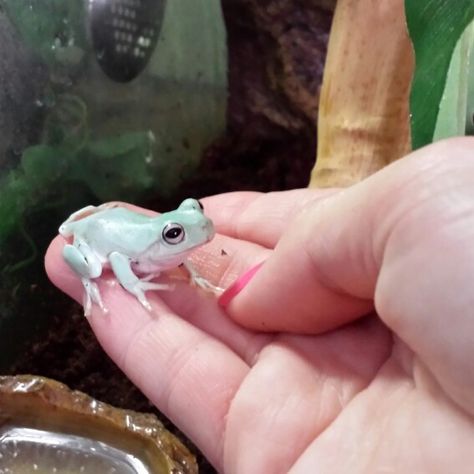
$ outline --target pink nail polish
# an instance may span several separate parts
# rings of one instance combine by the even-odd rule
[[[219,297],[218,302],[219,306],[224,307],[228,306],[232,300],[236,295],[242,291],[242,290],[249,282],[261,267],[263,265],[264,261],[263,261],[250,269],[241,276]]]

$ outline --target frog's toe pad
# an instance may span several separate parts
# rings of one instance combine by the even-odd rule
[[[199,276],[194,275],[192,276],[191,277],[191,282],[196,286],[204,290],[214,292],[215,294],[219,294],[223,292],[225,290],[222,288],[214,285],[210,282],[204,278]]]
[[[135,296],[142,305],[144,307],[151,312],[152,308],[148,300],[145,295],[146,291],[154,290],[169,291],[174,289],[174,285],[170,284],[162,284],[148,281],[146,279],[142,280],[138,280],[131,288],[126,289]]]
[[[85,290],[84,313],[87,318],[91,313],[91,302],[93,302],[99,306],[103,313],[107,313],[108,310],[103,303],[99,289],[97,284],[89,279],[83,277],[82,282]]]

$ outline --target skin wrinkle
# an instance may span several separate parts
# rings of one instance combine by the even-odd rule
[[[406,403],[408,397],[413,395],[414,385],[405,375],[398,363],[394,363],[394,361],[391,357],[381,365],[372,382],[366,387],[364,391],[368,391],[373,383],[381,383],[377,379],[377,375],[385,370],[388,365],[393,366],[395,373],[400,372],[406,383],[398,387],[388,395],[385,403],[395,405],[397,411],[401,411],[402,405],[405,402],[400,402],[398,392],[406,392],[407,388],[410,392],[403,394],[403,399]],[[371,414],[373,419],[383,420],[376,431],[383,433],[389,431],[388,427],[396,416],[396,412],[392,412],[388,417],[384,411],[384,405],[376,405],[371,408],[376,410]],[[376,472],[376,465],[372,464],[381,456],[377,456],[377,452],[383,452],[385,440],[383,436],[377,436],[372,443],[374,447],[371,451],[371,456],[367,457],[366,468],[360,472]],[[395,398],[398,400],[395,404],[390,400]],[[373,436],[369,439],[373,440]],[[388,377],[389,374],[384,376]]]
[[[324,270],[324,265],[318,265],[320,257],[315,255],[313,246],[309,239],[305,239],[301,247],[301,251],[307,256],[307,261],[311,262],[310,270],[313,275],[314,281],[319,282],[321,286],[335,294],[344,297],[362,300],[363,302],[366,298],[361,298],[354,295],[336,283]],[[323,243],[318,246],[318,252],[322,248],[326,249],[331,248],[331,244],[324,245]],[[325,260],[330,260],[329,253],[328,251],[323,251],[326,255]],[[324,243],[327,241],[324,237],[320,238],[320,242]]]
[[[248,378],[252,375],[252,373],[255,369],[261,357],[263,351],[261,351],[257,354],[257,358],[255,364],[249,367],[249,370],[246,376],[242,378],[232,397],[229,397],[228,401],[227,408],[223,417],[225,421],[223,429],[223,435],[220,441],[222,447],[220,461],[219,465],[224,467],[224,472],[228,472],[226,466],[228,457],[227,452],[228,449],[234,452],[234,447],[232,443],[232,437],[226,435],[229,427],[229,415],[232,413],[233,407],[236,403],[240,403],[239,396],[242,389],[242,385],[246,383]],[[228,444],[232,444],[229,447]]]
[[[414,353],[412,349],[397,336],[394,336],[391,332],[392,342],[392,351],[390,356],[399,366],[400,370],[402,370],[408,378],[413,378]]]
[[[417,452],[420,459],[420,464],[427,466],[433,463],[429,458],[430,458],[426,445],[425,441],[418,428],[418,424],[414,422],[412,423],[413,431],[418,435],[414,437],[417,448]]]
[[[385,441],[383,436],[377,436],[374,441],[374,437],[371,438],[372,442],[372,447],[371,451],[372,455],[366,458],[365,468],[361,472],[372,472],[376,471],[376,464],[374,465],[375,460],[379,458],[381,454],[385,449]],[[389,424],[392,419],[387,417],[386,415],[381,418],[383,420],[378,431],[382,433],[387,430]],[[374,417],[377,417],[377,413],[374,413]]]
[[[376,377],[376,375],[385,365],[391,356],[389,352],[387,356],[381,359],[377,368],[371,372],[376,374],[372,378],[368,378],[359,371],[360,374],[364,375],[364,379],[368,382],[355,391],[354,386],[350,389],[354,392],[350,395],[341,393],[333,382],[331,383],[332,378],[327,375],[327,370],[322,370],[317,372],[317,380],[320,386],[324,386],[318,398],[321,405],[326,396],[324,395],[329,384],[331,388],[337,394],[337,398],[339,405],[339,410],[335,410],[336,415],[328,419],[326,423],[318,425],[318,430],[313,433],[313,436],[295,458],[297,460],[289,467],[288,472],[292,469],[300,457],[310,446],[318,436],[319,436],[334,423],[341,414],[343,409],[347,407],[356,397],[368,390],[373,381]],[[310,364],[314,364],[295,344],[291,345],[290,342],[285,341],[286,335],[280,335],[278,341],[282,341],[288,350],[298,353],[299,357],[304,358]],[[339,361],[346,369],[350,360],[339,359]],[[356,371],[356,367],[352,364],[349,371]],[[353,324],[359,326],[360,321]],[[341,386],[342,391],[345,386]],[[321,408],[319,411],[324,412]],[[288,336],[292,338],[296,336]]]
[[[378,275],[379,269],[378,262],[374,253],[374,239],[372,238],[364,246],[364,250],[362,254],[362,266],[365,270],[365,275]],[[369,222],[364,222],[364,224],[373,229],[373,223]],[[375,283],[371,289],[372,289],[370,298],[373,299]],[[371,232],[372,237],[375,233],[376,232]]]
[[[212,333],[214,337],[225,344],[229,344],[232,350],[249,365],[251,365],[256,353],[266,344],[271,340],[273,336],[254,332],[237,326],[235,322],[227,318],[225,322],[222,322],[227,326],[220,332]],[[191,324],[198,324],[206,319],[208,311],[210,311],[207,299],[204,304],[202,298],[194,298],[194,303],[190,304],[194,290],[185,285],[182,289],[180,285],[179,291],[183,291],[183,297],[178,298],[175,302],[175,297],[173,293],[165,293],[161,296],[172,310],[184,315],[183,319],[187,321]],[[232,340],[229,340],[228,333],[232,330],[237,331]],[[209,326],[203,325],[204,329]],[[188,312],[192,309],[192,313]],[[223,314],[219,317],[224,317]]]
[[[277,336],[272,334],[268,334],[265,338],[261,338],[261,335],[256,333],[250,337],[247,344],[247,348],[243,352],[243,358],[245,362],[250,366],[248,367],[253,367],[258,362],[261,350],[265,347],[269,345],[273,344]],[[257,342],[254,340],[257,339]]]
[[[393,225],[386,231],[388,232],[385,237],[385,241],[383,245],[383,251],[380,255],[379,271],[375,282],[374,297],[374,301],[375,309],[378,314],[386,315],[390,313],[386,309],[392,307],[390,303],[386,301],[387,297],[387,292],[380,289],[380,282],[385,282],[382,278],[385,271],[390,268],[389,263],[386,263],[387,257],[387,249],[391,248],[391,244],[394,240],[394,236],[396,227]],[[389,321],[391,320],[395,321],[396,320],[400,322],[400,318],[394,317],[390,318],[384,317],[384,321],[389,320],[387,324],[391,329],[395,329]],[[400,218],[403,219],[404,215]]]
[[[447,159],[442,160],[438,159],[425,168],[430,171],[421,178],[417,174],[410,183],[414,190],[418,190],[421,186],[416,182],[416,178],[426,185],[421,192],[408,189],[404,195],[417,196],[415,200],[410,202],[411,206],[403,206],[402,208],[405,212],[400,211],[393,218],[385,230],[384,234],[378,240],[378,244],[379,248],[383,249],[383,254],[380,260],[380,268],[387,269],[388,265],[384,263],[385,254],[393,247],[397,248],[399,239],[395,236],[399,233],[404,233],[403,229],[407,228],[414,229],[410,222],[415,222],[415,227],[418,220],[416,216],[420,215],[424,217],[423,222],[426,222],[426,212],[420,211],[429,203],[428,210],[432,207],[434,202],[439,208],[439,212],[428,212],[433,216],[431,225],[433,229],[441,228],[440,218],[446,211],[444,204],[445,198],[440,199],[440,191],[443,191],[442,195],[446,196],[446,189],[435,189],[439,187],[436,178],[441,175],[444,178],[448,177],[451,172],[451,168],[447,166]],[[380,274],[376,284],[375,295],[375,300],[376,308],[383,314],[391,314],[387,309],[391,306],[389,302],[380,300],[381,291],[379,286],[380,278]],[[389,318],[391,328],[403,332],[402,326],[394,326],[395,321],[401,322],[403,318],[397,317],[392,314]],[[472,210],[468,209],[459,212],[458,219],[468,215]],[[452,207],[449,210],[449,219],[452,220]],[[420,230],[426,231],[426,225],[425,223]],[[465,166],[465,161],[463,158],[461,166]],[[447,182],[443,179],[443,185]],[[451,189],[449,195],[453,194]]]
[[[173,381],[176,382],[170,384],[169,390],[162,392],[165,394],[166,402],[166,406],[169,407],[175,391],[179,391],[177,386],[180,381],[182,373],[187,373],[188,366],[193,366],[192,362],[196,352],[199,352],[200,346],[208,344],[208,342],[203,336],[202,338],[198,338],[194,341],[192,346],[188,344],[188,350],[182,350],[178,352],[175,352],[173,359],[168,361],[166,367],[166,372],[173,373]]]
[[[136,330],[129,338],[123,352],[117,355],[117,365],[122,368],[123,371],[127,373],[131,365],[132,368],[135,365],[131,356],[132,351],[137,347],[137,342],[141,340],[144,334],[147,334],[147,329],[153,327],[156,323],[156,321],[150,319],[145,322],[145,324],[136,329]],[[128,361],[132,361],[131,362],[130,366],[129,365]],[[151,332],[152,330],[148,331]]]
[[[243,239],[242,235],[246,235],[242,220],[244,216],[248,213],[250,208],[255,201],[252,200],[245,203],[245,205],[242,209],[242,214],[237,214],[237,218],[233,222],[233,228],[231,234],[236,237],[236,240],[247,240]],[[256,199],[261,199],[263,195],[261,195]]]
[[[347,406],[347,402],[345,406],[341,403],[341,399],[339,396],[338,398],[340,405],[340,410],[336,412],[335,416],[328,420],[326,424],[320,426],[320,428],[317,432],[317,436],[314,436],[306,445],[304,450],[302,450],[299,456],[295,457],[295,463],[292,464],[288,470],[290,472],[298,461],[303,455],[310,447],[319,436],[332,426],[335,421],[341,414],[344,407]],[[321,398],[324,396],[322,392]],[[350,404],[350,399],[349,402]]]
[[[322,400],[331,398],[327,396],[327,392],[335,393],[335,399],[337,400],[338,406],[335,410],[338,414],[342,411],[345,405],[344,401],[348,399],[347,394],[344,394],[344,386],[339,384],[339,390],[337,384],[331,379],[327,375],[324,377],[320,377],[321,381],[321,385],[324,387],[321,393],[321,401],[320,406],[322,406]],[[320,433],[323,430],[332,423],[332,419],[331,421],[328,420],[327,426],[321,425]],[[321,414],[323,411],[321,408],[320,410]],[[303,451],[299,454],[301,455]]]
[[[429,368],[419,359],[415,359],[413,371],[413,380],[414,386],[425,392],[429,392],[433,402],[441,403],[448,405],[450,409],[455,410],[460,418],[470,420],[469,422],[474,429],[474,421],[472,421],[472,414],[450,397],[446,390],[438,390],[443,388],[442,386]]]
[[[326,430],[330,430],[340,417],[347,416],[347,413],[351,411],[351,406],[358,403],[361,398],[366,396],[371,390],[374,383],[378,384],[380,383],[379,374],[386,370],[387,364],[393,364],[392,354],[388,353],[386,357],[382,358],[378,366],[374,371],[372,377],[368,379],[366,385],[356,392],[353,395],[349,400],[346,396],[347,402],[342,406],[343,410],[339,411],[336,416],[332,418],[313,440],[308,446],[308,448],[315,443],[318,444],[318,439],[323,435]],[[292,470],[299,461],[300,457],[297,457],[294,463],[288,471],[289,472],[293,472]],[[373,418],[378,420],[382,419],[386,420],[387,417],[374,414]],[[374,470],[366,469],[358,472],[375,472]],[[383,410],[384,406],[379,406],[377,405],[373,408]],[[403,386],[399,387],[399,391],[406,389],[406,383]],[[391,396],[394,397],[396,394],[392,392]],[[381,440],[381,437],[376,438]],[[385,430],[379,430],[382,432]]]
[[[331,250],[333,246],[331,239],[333,236],[323,232],[316,237],[317,245],[314,245],[314,239],[312,238],[313,226],[304,225],[308,222],[319,222],[319,227],[324,229],[328,228],[331,229],[331,214],[334,207],[335,200],[340,199],[340,194],[334,200],[330,201],[323,199],[313,207],[308,209],[309,215],[302,216],[304,228],[307,235],[303,240],[302,250],[307,256],[312,265],[312,271],[316,281],[320,282],[322,286],[338,295],[346,297],[358,298],[362,300],[366,298],[360,298],[359,295],[355,295],[335,282],[333,278],[324,270],[325,266],[325,262],[331,261]]]
[[[236,240],[240,240],[242,239],[242,235],[245,235],[245,222],[242,221],[244,217],[248,212],[254,201],[251,201],[246,203],[244,208],[242,210],[242,214],[239,215],[239,216],[234,222],[232,234],[236,236]],[[261,199],[260,195],[257,199]]]
[[[445,194],[450,187],[445,185],[449,182],[449,177],[454,174],[453,169],[459,168],[464,169],[466,165],[466,156],[447,159],[441,151],[429,158],[422,159],[411,157],[405,158],[406,162],[411,161],[416,163],[416,168],[411,170],[409,179],[405,175],[403,180],[391,178],[382,197],[382,206],[376,206],[372,221],[374,253],[378,268],[382,267],[383,256],[390,235],[398,224],[398,220],[408,212],[413,211],[413,206],[421,206],[436,199],[438,203],[439,196]],[[398,212],[391,219],[387,219],[393,209]],[[445,147],[447,143],[440,143],[438,147]],[[399,203],[394,209],[392,205],[394,201]],[[448,156],[453,153],[450,148]],[[410,200],[406,200],[406,196],[410,196]],[[406,204],[401,207],[400,202]],[[387,224],[381,226],[380,222]],[[455,182],[456,187],[460,184]],[[453,164],[458,164],[454,168]]]
[[[306,432],[306,441],[297,450],[295,445],[293,447],[293,451],[298,459],[306,451],[311,443],[314,438],[322,431],[320,428],[321,426],[324,430],[324,425],[319,425],[316,430],[316,423],[311,431]],[[321,420],[322,407],[324,398],[324,390],[327,390],[327,386],[328,382],[325,377],[321,377],[321,373],[318,379],[321,385],[325,387],[318,398],[318,406],[319,406],[317,418]],[[284,472],[288,472],[288,468],[291,468],[291,463],[285,470]],[[330,421],[326,424],[329,425]]]
[[[287,352],[287,351],[293,355],[297,353],[296,363],[298,364],[303,363],[308,366],[312,365],[308,359],[299,351],[295,350],[295,347],[288,342],[278,338],[277,335],[275,342],[265,347],[260,354],[258,363],[266,365],[271,358],[275,351],[280,352]],[[293,450],[297,447],[295,445],[292,451],[298,453],[299,456],[307,447],[311,441],[312,437],[317,434],[316,423],[315,428],[309,432],[305,433],[306,437],[308,440],[306,444],[296,451]],[[278,429],[278,423],[269,422],[269,414],[265,411],[266,422],[270,424],[276,424],[275,429]],[[272,416],[278,420],[280,411],[283,409],[281,405],[278,411],[274,411]],[[321,377],[321,373],[318,372],[315,381],[319,382],[325,377]],[[261,368],[256,365],[250,370],[253,371],[258,370]],[[277,472],[287,472],[286,468],[285,470],[280,470]],[[322,398],[318,396],[318,401],[321,402]],[[284,447],[287,447],[287,442],[284,441]],[[235,399],[239,398],[237,393]],[[273,445],[276,440],[272,440]],[[287,400],[289,404],[291,402]],[[230,472],[234,472],[231,469]]]
[[[392,336],[388,329],[374,313],[349,324],[354,328],[362,332],[367,333],[371,336],[383,331],[384,338],[391,339],[389,346],[391,349],[393,343]],[[373,369],[371,365],[370,370],[362,370],[358,364],[355,364],[353,358],[344,358],[342,359],[346,367],[349,367],[351,371],[357,374],[364,379],[368,379],[369,376],[373,376],[374,370],[376,374],[380,368],[391,355],[391,350],[385,353],[384,357],[382,357],[377,368]],[[363,353],[365,347],[363,346],[358,350],[359,354]],[[372,349],[371,347],[368,351],[369,353]]]
[[[197,338],[192,347],[188,346],[179,352],[174,354],[173,361],[168,361],[165,372],[173,373],[173,378],[171,378],[168,386],[164,388],[159,396],[161,409],[167,416],[175,411],[172,408],[176,392],[181,393],[181,388],[182,374],[188,374],[188,366],[193,366],[194,353],[199,350],[200,344],[205,346],[209,343],[204,336],[201,338]],[[241,384],[246,378],[242,377],[238,387],[228,387],[227,390],[221,390],[221,394],[227,392],[223,399],[219,397],[221,401],[223,410],[221,416],[214,416],[215,420],[219,423],[219,427],[214,427],[213,431],[217,431],[219,435],[212,438],[218,440],[218,447],[214,456],[212,456],[214,465],[223,465],[225,432],[226,428],[228,415],[232,402],[237,394]],[[146,384],[139,384],[137,386],[146,386]]]
[[[382,314],[387,315],[384,319],[394,331],[402,335],[406,333],[404,326],[409,323],[405,318],[394,315],[390,301],[379,300],[381,295],[385,295],[388,293],[380,290],[379,282],[382,281],[379,274],[375,290],[375,303],[377,311]],[[416,214],[424,215],[427,213],[419,212],[421,208],[427,200],[421,203],[407,214],[400,216],[400,220],[394,223],[390,232],[387,236],[385,246],[384,259],[387,254],[393,248],[398,249],[400,238],[396,235],[400,233],[404,234],[404,229],[407,228],[413,229],[413,226],[404,222],[418,221]],[[433,216],[433,228],[437,227],[439,223],[440,213]],[[381,265],[382,271],[390,268],[389,264],[385,264],[382,260]],[[466,215],[471,215],[466,211],[464,211],[456,218],[461,219]],[[455,224],[451,219],[450,225]],[[401,324],[404,320],[406,324]],[[415,218],[412,217],[415,213]],[[453,217],[450,214],[450,219]],[[404,342],[409,345],[407,341]]]
[[[436,169],[432,163],[427,163],[431,160],[418,160],[418,173],[413,172],[410,179],[398,180],[390,179],[386,186],[382,187],[382,192],[375,205],[370,194],[365,193],[366,206],[372,210],[368,214],[373,217],[368,221],[368,225],[371,229],[370,233],[373,237],[369,242],[371,245],[364,254],[362,259],[367,275],[378,275],[379,270],[383,265],[383,259],[389,237],[394,228],[397,224],[397,219],[404,217],[407,212],[412,212],[414,203],[412,199],[406,202],[407,206],[401,206],[400,202],[405,203],[404,196],[412,196],[420,193],[421,188],[424,195],[426,192],[425,185],[434,179],[427,180],[425,173],[432,169]],[[397,214],[392,217],[394,200],[399,203],[395,208]],[[368,181],[381,180],[381,176],[375,176],[366,180]],[[423,202],[432,198],[432,195],[424,197]],[[348,190],[348,192],[355,192],[356,185],[353,190]],[[398,166],[401,164],[396,162],[393,166]]]
[[[408,431],[419,434],[418,436],[414,436],[416,444],[417,444],[419,449],[415,451],[419,457],[422,452],[422,447],[425,443],[423,438],[420,434],[418,428],[418,424],[415,420],[415,416],[411,416],[406,418],[406,422],[408,426]],[[401,403],[398,403],[398,410],[402,409],[402,407],[408,405],[410,401],[408,397],[416,397],[418,400],[418,394],[415,389],[417,388],[411,379],[410,381],[410,391],[406,393],[404,398]],[[411,411],[416,415],[417,412],[415,408],[411,407]],[[401,392],[402,387],[398,388]]]
[[[301,201],[290,201],[291,205],[288,209],[284,208],[284,212],[280,212],[280,216],[273,216],[273,223],[278,219],[283,225],[280,226],[283,231],[294,223],[297,218],[305,213],[315,205],[322,205],[326,198],[334,193],[334,190],[331,189],[321,194],[309,197],[304,196]],[[264,246],[272,248],[277,244],[278,238],[272,238],[265,242]],[[262,200],[271,200],[276,193],[269,193],[266,195],[262,195]],[[257,207],[257,203],[259,206],[262,204],[254,202],[253,205]]]
[[[320,190],[313,195],[308,195],[305,189],[298,189],[289,191],[264,193],[244,193],[244,203],[240,202],[238,206],[235,205],[229,206],[231,210],[231,216],[227,215],[226,225],[221,225],[219,216],[216,223],[216,228],[218,232],[223,231],[227,236],[247,241],[251,241],[264,247],[271,249],[275,246],[281,231],[288,227],[288,220],[302,212],[313,203],[323,200],[339,190],[334,189]],[[278,230],[262,235],[257,232],[251,232],[254,226],[253,222],[265,206],[265,201],[272,202],[274,198],[278,198],[278,206],[272,203],[272,209],[279,208],[279,214],[284,225],[282,230],[278,225]],[[268,219],[268,211],[265,211],[261,218],[265,223]],[[271,222],[274,226],[275,219],[279,219],[278,215],[272,216]],[[287,201],[291,203],[289,210],[286,206]],[[257,213],[253,212],[255,208],[259,211]],[[238,193],[228,193],[231,196]],[[301,197],[300,199],[295,199],[294,196]],[[219,209],[220,214],[223,209]],[[252,225],[248,225],[249,221]]]
[[[180,312],[187,315],[185,319],[187,320],[194,319],[198,315],[202,305],[200,300],[192,298],[182,298],[179,303]],[[172,302],[171,301],[170,307],[174,310]]]
[[[383,204],[375,206],[371,223],[373,239],[373,253],[376,264],[377,270],[381,268],[382,264],[383,256],[389,236],[393,229],[397,224],[397,220],[413,209],[414,203],[420,203],[433,198],[433,193],[427,193],[427,187],[434,181],[436,176],[433,176],[433,170],[438,172],[434,175],[441,174],[438,169],[439,164],[445,161],[438,158],[437,160],[417,160],[417,165],[416,170],[411,172],[410,178],[398,179],[390,179],[381,198],[378,202]],[[399,204],[394,208],[392,204],[395,200]],[[393,212],[393,208],[397,215],[389,219]],[[410,196],[410,201],[406,200],[405,196]],[[407,204],[402,207],[399,202]],[[412,196],[420,196],[415,199]],[[367,197],[370,203],[370,196]]]
[[[127,348],[124,352],[124,365],[120,365],[126,373],[131,369],[136,366],[136,361],[141,359],[141,357],[136,357],[137,354],[141,356],[144,347],[146,349],[145,353],[151,352],[148,349],[153,346],[149,342],[149,338],[156,331],[152,330],[146,333],[145,330],[148,326],[155,327],[155,324],[147,324],[135,333]],[[177,352],[173,352],[173,360],[168,360],[166,363],[166,367],[170,367],[172,368],[176,366],[179,367],[174,378],[175,383],[179,380],[179,374],[185,365],[180,363],[182,355],[188,352],[183,350]],[[163,399],[165,402],[163,410],[164,412],[169,413],[169,396],[167,395],[172,389],[172,382],[166,390],[163,388],[161,392],[155,398]],[[134,379],[138,387],[142,387],[147,385],[147,375],[141,372],[132,371],[131,373],[135,373]],[[166,317],[165,315],[160,316]]]
[[[247,203],[241,214],[239,214],[235,222],[235,230],[234,230],[236,237],[240,240],[244,238],[249,239],[246,230],[249,224],[246,221],[248,218],[247,214],[251,213],[252,207],[260,203],[254,203],[257,201],[264,200],[264,193],[257,198],[257,199]],[[267,239],[262,238],[257,241],[258,244],[270,250],[272,246],[265,240]]]
[[[221,430],[222,434],[218,441],[218,466],[225,466],[226,453],[225,452],[226,448],[226,444],[228,423],[229,414],[232,408],[232,405],[239,391],[241,386],[245,382],[245,377],[243,377],[238,385],[226,399],[224,413],[222,417],[222,428]]]
[[[249,235],[248,229],[249,229],[248,221],[252,222],[255,219],[249,219],[249,214],[252,215],[253,213],[253,209],[261,207],[261,202],[265,202],[268,198],[266,194],[261,194],[254,200],[248,203],[243,212],[239,216],[237,220],[237,224],[236,233],[238,239],[242,239],[244,235],[245,236]],[[272,241],[273,239],[268,236],[259,235],[257,239],[251,239],[256,243],[270,250],[272,250],[274,246]],[[250,232],[251,237],[255,232]],[[253,224],[249,227],[253,230]],[[269,216],[265,215],[264,217],[266,218]]]
[[[307,261],[311,262],[310,269],[313,275],[314,281],[320,282],[321,286],[340,296],[352,296],[342,288],[333,281],[323,270],[323,266],[317,264],[319,258],[313,254],[313,250],[312,246],[307,245],[308,241],[306,238],[304,243],[300,249],[306,256]],[[326,249],[328,247],[324,244],[319,246]],[[326,240],[322,237],[321,240],[323,242]],[[327,255],[327,251],[323,252]]]
[[[290,351],[297,354],[309,364],[314,366],[315,362],[307,354],[309,348],[305,347],[305,350],[301,345],[305,339],[314,339],[310,336],[281,334],[276,336],[275,342]],[[344,353],[333,352],[330,365],[335,366],[335,362],[341,367],[343,371],[353,373],[361,379],[367,379],[367,373],[360,366],[360,364],[354,364],[352,358],[347,358]],[[345,339],[341,338],[337,338],[337,332],[333,332],[334,342],[345,346]],[[358,321],[348,326],[353,330],[358,330],[358,326],[362,325],[360,321]],[[390,354],[388,351],[386,357],[382,358],[379,367],[384,363]],[[314,342],[315,345],[319,344],[317,338]],[[374,370],[371,367],[370,374],[371,376]],[[337,368],[337,372],[341,370],[340,368]]]

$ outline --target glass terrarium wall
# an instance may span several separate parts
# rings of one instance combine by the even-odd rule
[[[2,352],[0,367],[8,363],[28,338],[28,334],[40,328],[48,320],[48,308],[52,303],[44,277],[42,257],[49,241],[69,213],[85,205],[112,200],[124,200],[138,203],[146,199],[168,196],[196,167],[204,150],[225,128],[227,81],[226,34],[219,0],[114,0],[0,0],[0,345]]]

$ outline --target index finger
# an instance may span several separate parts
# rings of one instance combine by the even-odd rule
[[[311,203],[325,198],[335,193],[337,189],[305,189],[300,189],[278,192],[263,193],[251,192],[235,192],[222,194],[201,199],[205,209],[205,213],[213,220],[217,232],[238,239],[250,241],[268,248],[273,248],[294,217],[306,206]]]
[[[117,284],[101,280],[98,284],[109,312],[105,315],[94,305],[89,321],[101,345],[113,360],[154,404],[198,445],[208,459],[218,468],[222,465],[222,444],[227,414],[231,401],[249,370],[249,365],[233,350],[222,341],[188,321],[176,315],[168,305],[154,293],[149,298],[153,308],[152,314],[141,306],[134,297],[126,292]],[[55,238],[46,255],[46,270],[52,282],[75,299],[81,301],[82,290],[80,283],[61,257],[62,243],[60,238]],[[222,321],[221,330],[214,328],[224,338],[233,335],[249,350],[258,350],[263,341],[242,329],[225,327],[233,324],[220,315],[206,314],[217,325]],[[190,311],[198,313],[202,317],[205,310],[210,313],[212,308],[202,300],[200,309],[198,300]]]

